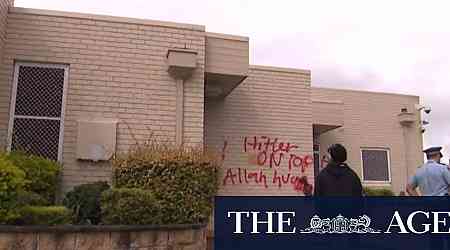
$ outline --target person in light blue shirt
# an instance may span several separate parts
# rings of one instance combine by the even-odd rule
[[[414,196],[418,196],[417,188],[418,186],[423,196],[447,196],[450,183],[450,171],[447,166],[440,163],[441,158],[443,156],[441,152],[442,147],[433,147],[423,151],[426,155],[428,161],[422,166],[418,168],[414,176],[412,177],[407,186],[406,189],[409,195]]]

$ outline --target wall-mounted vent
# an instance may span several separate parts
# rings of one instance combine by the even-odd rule
[[[79,120],[78,123],[77,150],[76,159],[85,160],[100,161],[105,160],[109,160],[114,155],[116,147],[116,134],[117,120],[93,119],[89,120]]]

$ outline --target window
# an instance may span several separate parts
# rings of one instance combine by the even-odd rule
[[[390,169],[390,153],[388,149],[365,148],[367,149],[361,149],[362,165],[362,173],[363,181],[370,182],[391,182]]]
[[[11,103],[10,118],[8,136],[8,150],[19,150],[38,155],[54,160],[61,161],[62,147],[63,129],[64,107],[68,73],[68,67],[64,65],[34,64],[28,63],[17,63],[15,66],[13,88]]]

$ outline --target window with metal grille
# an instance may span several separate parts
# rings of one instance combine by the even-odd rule
[[[9,129],[9,150],[18,150],[48,158],[54,160],[61,160],[62,148],[63,126],[65,96],[68,72],[68,67],[64,65],[34,64],[27,63],[17,63],[15,66]]]
[[[389,149],[368,148],[370,149],[361,149],[362,164],[363,174],[363,181],[374,182],[391,182],[390,171],[390,166]]]

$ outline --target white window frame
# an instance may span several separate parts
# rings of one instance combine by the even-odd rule
[[[69,74],[69,65],[63,64],[36,63],[22,62],[15,62],[14,68],[14,72],[11,97],[10,105],[9,124],[8,128],[7,145],[7,151],[10,152],[12,145],[12,136],[14,125],[14,118],[30,118],[37,119],[56,120],[60,121],[60,125],[58,147],[58,154],[57,159],[61,164],[63,159],[64,127],[66,100],[67,93]],[[21,66],[35,67],[46,68],[56,68],[64,70],[64,78],[62,99],[61,108],[61,117],[49,117],[19,116],[21,115],[15,116],[15,111],[19,70]]]
[[[392,180],[391,165],[391,155],[390,150],[389,148],[371,147],[361,147],[360,150],[361,170],[361,174],[362,180],[364,184],[391,184]],[[364,176],[364,167],[363,154],[363,150],[378,151],[382,151],[386,152],[387,156],[388,170],[388,181],[384,181],[366,180]]]

